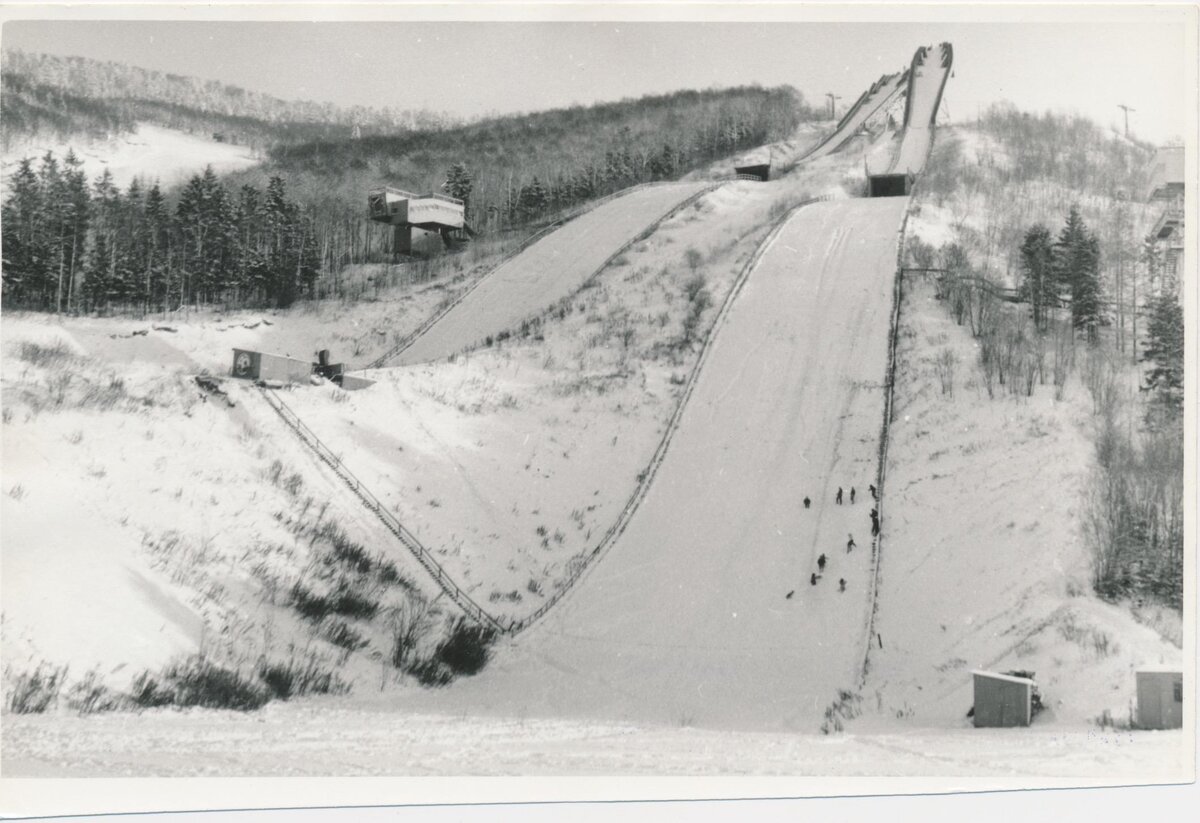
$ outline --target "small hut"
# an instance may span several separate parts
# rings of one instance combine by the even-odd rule
[[[1182,727],[1183,711],[1183,681],[1182,672],[1179,667],[1146,667],[1136,671],[1137,707],[1137,727],[1145,729],[1169,729]]]
[[[972,672],[974,681],[974,699],[973,718],[975,727],[1010,727],[1031,725],[1036,684],[1031,678],[978,670]]]

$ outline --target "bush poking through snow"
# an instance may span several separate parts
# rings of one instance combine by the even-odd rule
[[[196,707],[245,711],[257,710],[271,699],[271,691],[255,679],[246,677],[236,671],[221,667],[201,656],[195,656],[169,666],[158,676],[145,671],[134,681],[131,698],[136,705],[143,708],[170,706],[183,707]]]
[[[828,735],[844,731],[844,722],[853,719],[861,714],[861,695],[847,690],[838,690],[838,700],[830,704],[825,711],[825,719],[821,726],[822,733]]]
[[[331,615],[370,620],[379,610],[379,602],[354,589],[352,583],[344,577],[338,579],[332,592],[324,594],[314,592],[298,581],[292,588],[292,607],[307,619],[318,622]]]
[[[63,688],[67,671],[67,667],[60,668],[45,664],[39,664],[33,671],[6,677],[6,699],[3,705],[7,711],[16,714],[41,714],[56,703]]]
[[[495,638],[494,630],[469,621],[459,616],[453,623],[448,637],[437,646],[436,657],[458,675],[474,675],[483,669],[489,658],[489,649]]]
[[[67,706],[81,716],[123,709],[129,706],[129,698],[110,689],[101,682],[98,672],[94,670],[88,672],[83,679],[75,684],[68,690],[66,698]]]

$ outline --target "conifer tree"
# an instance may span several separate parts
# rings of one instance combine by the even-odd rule
[[[1023,277],[1021,288],[1022,297],[1030,302],[1032,314],[1035,325],[1038,329],[1044,329],[1049,307],[1054,305],[1056,299],[1053,245],[1049,229],[1037,223],[1026,232],[1020,251]]]
[[[1100,317],[1099,248],[1098,240],[1088,229],[1082,218],[1076,205],[1072,205],[1055,247],[1057,278],[1059,284],[1070,291],[1073,328],[1086,331],[1089,342],[1096,342]]]
[[[1182,412],[1182,403],[1184,376],[1184,321],[1182,308],[1176,292],[1172,289],[1163,291],[1154,300],[1143,357],[1143,361],[1153,364],[1146,374],[1145,389],[1152,391],[1165,408],[1177,414]]]

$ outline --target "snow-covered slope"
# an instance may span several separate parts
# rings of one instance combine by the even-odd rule
[[[815,729],[838,689],[855,685],[868,607],[870,523],[868,486],[874,476],[897,236],[906,198],[825,202],[803,208],[792,218],[754,270],[721,330],[661,469],[627,530],[572,594],[475,681],[454,687],[437,702],[513,714],[623,717],[669,723],[682,719],[708,727]],[[824,576],[814,587],[809,581],[821,553],[829,556]],[[845,487],[846,505],[834,504],[837,487]],[[858,488],[857,503],[849,505],[850,487]],[[859,548],[845,551],[850,532]]]
[[[218,174],[235,171],[254,165],[258,161],[250,149],[199,137],[180,131],[142,122],[135,133],[116,136],[106,140],[37,141],[14,144],[5,151],[2,160],[2,171],[5,184],[23,158],[32,157],[36,160],[51,151],[61,163],[68,150],[73,150],[82,163],[90,182],[108,168],[117,186],[124,188],[135,177],[149,181],[158,180],[163,187],[181,182],[210,165]]]
[[[404,365],[440,359],[482,342],[486,336],[506,331],[577,290],[614,254],[683,202],[711,187],[713,183],[679,183],[649,186],[614,199],[578,217],[505,263],[481,282],[448,313],[396,357],[392,364]]]

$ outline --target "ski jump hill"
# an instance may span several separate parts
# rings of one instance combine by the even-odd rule
[[[520,323],[574,293],[624,249],[654,230],[661,222],[719,184],[710,182],[652,184],[641,186],[603,202],[527,247],[489,273],[450,307],[370,366],[402,366],[438,360],[481,344],[487,336],[516,328]]]
[[[368,367],[401,366],[438,360],[481,344],[487,337],[509,330],[574,292],[631,244],[648,235],[663,221],[721,183],[695,182],[641,185],[606,200],[519,252],[480,280],[466,294]],[[840,149],[873,117],[907,89],[908,71],[883,76],[858,98],[830,134],[800,157],[798,162],[822,157]]]
[[[880,441],[889,385],[889,348],[898,247],[908,196],[819,202],[799,208],[773,235],[721,325],[662,465],[624,532],[557,606],[515,639],[501,646],[485,673],[441,691],[408,699],[431,710],[463,709],[509,715],[587,716],[744,729],[812,729],[841,689],[856,688],[871,634],[876,556],[871,535],[869,485],[879,482]],[[914,61],[898,158],[917,174],[929,152],[933,119],[949,69],[948,46],[943,46],[944,61],[928,64],[924,49]],[[847,116],[839,130],[857,130],[863,120]],[[886,77],[873,99],[896,93]],[[844,133],[831,136],[821,146],[844,144]],[[844,504],[834,502],[838,487],[845,489]],[[850,534],[858,546],[847,551]]]

